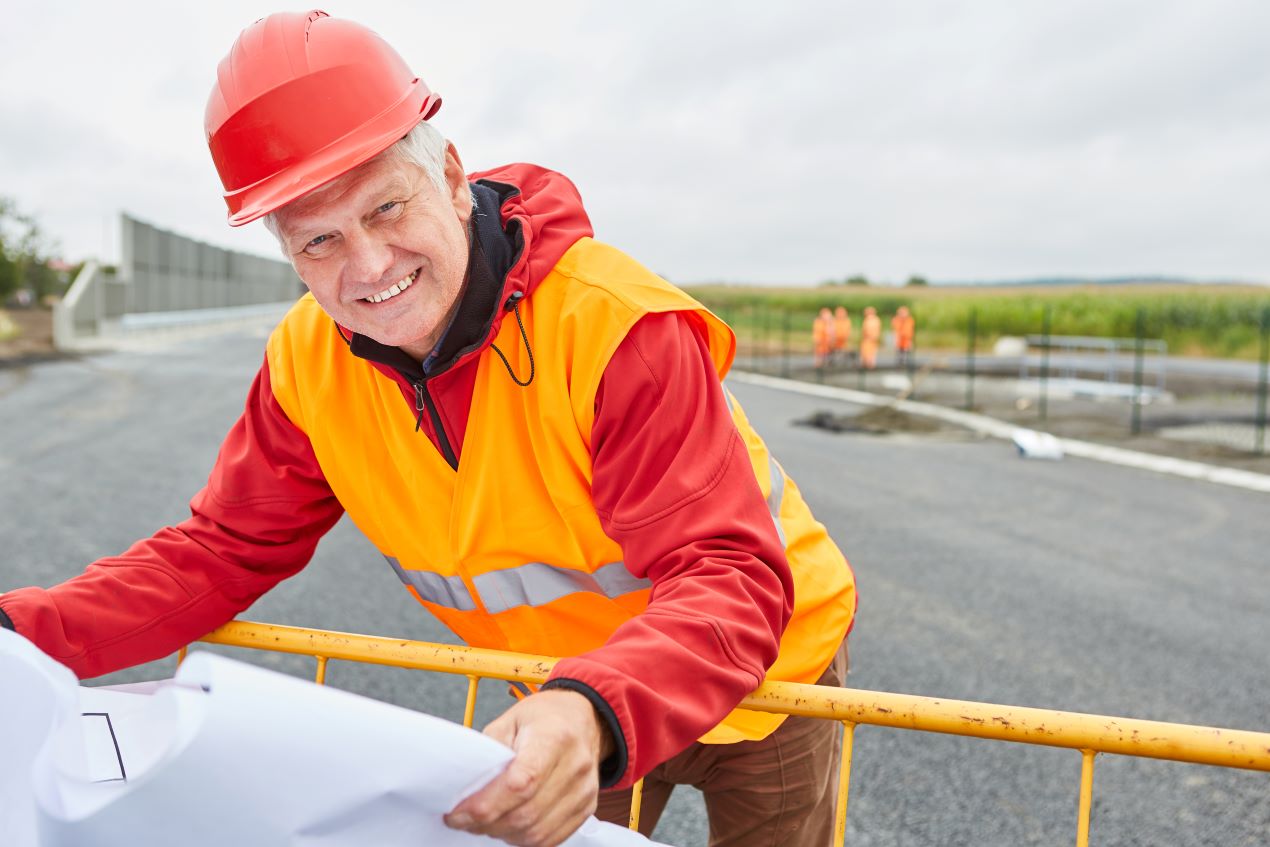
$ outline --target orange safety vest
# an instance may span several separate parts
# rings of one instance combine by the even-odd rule
[[[839,318],[835,316],[833,320],[834,333],[833,340],[833,348],[836,350],[841,350],[845,348],[849,342],[852,327],[849,318]]]
[[[896,315],[892,320],[892,327],[896,336],[896,346],[900,349],[906,349],[912,346],[915,329],[915,320],[912,315],[904,316]]]
[[[615,249],[584,237],[568,251],[519,307],[538,376],[530,389],[515,386],[489,347],[481,354],[458,471],[416,434],[414,416],[395,382],[353,355],[311,295],[303,296],[272,335],[267,350],[273,393],[290,420],[308,436],[326,480],[351,518],[387,559],[414,596],[469,645],[537,654],[572,656],[600,647],[619,626],[646,608],[651,584],[627,571],[620,546],[604,534],[591,497],[590,439],[596,393],[609,358],[636,322],[646,314],[682,310],[705,331],[711,356],[721,379],[731,365],[736,343],[732,331],[700,304]],[[846,560],[725,389],[725,394],[787,553],[793,574],[795,607],[769,678],[813,683],[828,666],[854,618],[855,584]],[[764,738],[785,717],[737,709],[701,740],[718,743]],[[530,368],[516,322],[504,321],[495,340],[517,374]]]
[[[877,344],[881,336],[881,319],[875,315],[865,317],[862,321],[861,330],[862,328],[861,339],[862,344]]]
[[[830,343],[831,325],[830,321],[818,316],[814,319],[813,326],[813,343],[816,350],[821,351],[828,351]]]

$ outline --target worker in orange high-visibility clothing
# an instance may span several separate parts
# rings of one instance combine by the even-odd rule
[[[877,355],[881,340],[881,322],[875,307],[866,307],[862,321],[861,328],[860,354],[861,366],[870,370],[876,368]]]
[[[901,365],[906,364],[913,348],[915,331],[915,321],[907,306],[900,306],[891,323],[894,336],[894,342],[897,355],[897,362]]]
[[[828,308],[821,308],[813,322],[813,359],[815,368],[822,368],[826,366],[835,340],[833,318]]]
[[[833,333],[831,359],[836,360],[842,359],[849,348],[849,344],[852,328],[849,316],[845,307],[839,306],[834,310],[833,323]]]
[[[0,621],[85,678],[161,657],[225,622],[308,562],[320,537],[346,512],[417,600],[470,645],[563,657],[540,690],[518,701],[485,730],[516,752],[506,771],[446,815],[449,826],[523,845],[559,845],[595,808],[607,820],[626,821],[630,785],[644,776],[643,830],[653,827],[675,783],[691,782],[705,792],[713,840],[734,844],[823,845],[832,833],[839,731],[835,723],[734,709],[764,678],[840,685],[856,601],[848,563],[722,382],[736,351],[732,330],[694,300],[618,250],[596,240],[576,188],[561,174],[522,163],[466,175],[456,148],[428,122],[442,102],[387,43],[365,27],[316,12],[274,14],[245,29],[219,67],[204,126],[233,226],[263,218],[309,289],[273,332],[242,416],[230,431],[189,518],[51,588],[22,588],[0,595]]]

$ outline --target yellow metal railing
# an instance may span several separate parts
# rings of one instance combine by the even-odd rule
[[[1095,755],[1107,753],[1270,772],[1270,733],[1215,728],[794,683],[768,681],[740,703],[752,710],[840,721],[844,728],[834,845],[844,843],[854,728],[862,724],[1075,749],[1082,755],[1076,844],[1088,847]],[[234,621],[207,635],[203,642],[311,656],[317,658],[316,682],[324,684],[327,662],[333,659],[465,675],[469,681],[463,724],[472,727],[479,679],[490,678],[535,684],[545,681],[556,659],[508,652],[239,621]],[[629,826],[637,827],[641,800],[640,785],[635,788]]]

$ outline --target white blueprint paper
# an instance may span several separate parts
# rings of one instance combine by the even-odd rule
[[[173,681],[147,687],[122,686],[119,690],[79,687],[71,674],[15,634],[0,632],[0,746],[8,765],[0,770],[0,820],[17,822],[16,830],[6,825],[6,845],[17,847],[134,847],[138,844],[180,844],[184,847],[292,845],[498,845],[493,839],[449,830],[441,816],[500,772],[513,755],[507,747],[457,724],[206,653],[191,653]],[[651,842],[628,830],[592,820],[567,842],[568,847],[647,847]]]

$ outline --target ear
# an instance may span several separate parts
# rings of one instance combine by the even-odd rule
[[[453,143],[447,142],[446,148],[445,177],[449,190],[451,202],[457,217],[461,222],[466,223],[472,215],[472,199],[471,190],[460,157]]]

